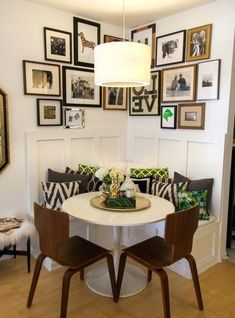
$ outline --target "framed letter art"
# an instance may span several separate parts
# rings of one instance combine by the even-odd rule
[[[75,17],[73,18],[74,25],[74,64],[76,65],[93,68],[94,66],[94,47],[100,43],[100,24],[90,21]]]
[[[160,90],[160,71],[155,71],[151,72],[151,82],[149,86],[143,87],[138,87],[130,88],[129,95],[129,115],[134,116],[159,116],[160,114],[160,98],[159,94]]]

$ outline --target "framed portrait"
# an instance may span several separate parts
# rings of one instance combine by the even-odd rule
[[[47,60],[56,61],[66,63],[72,63],[72,34],[68,32],[50,28],[46,27],[44,27],[44,40],[45,60]]]
[[[186,55],[186,61],[192,61],[204,59],[209,59],[210,57],[211,42],[212,28],[212,24],[208,24],[187,30],[187,34]]]
[[[56,99],[39,99],[38,97],[37,102],[37,125],[40,126],[61,126],[62,124],[62,100]]]
[[[82,109],[70,107],[64,107],[64,128],[84,128],[85,124],[84,114],[84,110]]]
[[[161,108],[161,116],[160,127],[164,129],[176,129],[177,117],[177,106],[175,105],[162,105]]]
[[[73,18],[74,28],[74,64],[76,65],[93,68],[94,66],[94,49],[96,45],[100,44],[100,24],[80,18],[75,17]]]
[[[206,62],[202,62],[198,63],[198,71],[197,92],[197,99],[200,100],[212,100],[219,99],[219,89],[220,75],[220,71],[221,59],[216,59],[218,60],[214,60]]]
[[[161,72],[159,71],[154,71],[152,72],[151,73],[151,80],[150,85],[149,85],[145,87],[136,87],[130,88],[129,93],[129,115],[132,116],[160,116],[160,82]]]
[[[127,110],[127,88],[119,87],[103,87],[103,109],[106,110]]]
[[[185,129],[204,129],[205,115],[205,103],[191,103],[186,104],[179,104],[178,107],[178,128]]]
[[[161,66],[180,63],[184,62],[185,56],[185,36],[186,32],[187,31],[184,30],[173,33],[172,33],[158,37],[157,36],[156,43],[156,66]]]
[[[151,49],[151,68],[154,68],[155,66],[155,59],[156,53],[155,55],[156,43],[156,24],[152,24],[145,26],[131,31],[131,39],[132,41],[141,43],[149,45]]]
[[[64,66],[62,67],[63,79],[63,104],[66,106],[78,106],[97,107],[101,107],[101,87],[96,86],[94,80],[94,70],[89,69],[70,67]]]
[[[180,102],[195,101],[196,89],[196,78],[197,64],[192,64],[190,65],[177,67],[173,68],[163,69],[162,72],[162,80],[161,101],[164,102]]]

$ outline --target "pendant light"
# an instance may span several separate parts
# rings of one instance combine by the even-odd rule
[[[112,87],[133,87],[146,86],[150,84],[150,74],[151,54],[151,50],[148,45],[136,42],[125,41],[125,5],[123,0],[123,40],[121,41],[104,43],[99,45],[94,48],[94,57],[95,79],[95,84],[99,86]]]

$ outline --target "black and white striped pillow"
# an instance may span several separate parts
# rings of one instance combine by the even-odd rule
[[[61,182],[63,183],[55,182],[41,182],[42,186],[44,199],[44,206],[50,209],[57,210],[61,210],[62,203],[67,199],[75,195],[79,194],[79,189],[80,181],[73,181],[71,182]]]

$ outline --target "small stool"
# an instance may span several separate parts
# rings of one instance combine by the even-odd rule
[[[27,256],[27,264],[28,274],[30,271],[30,255],[31,257],[30,248],[31,247],[30,240],[30,236],[34,231],[35,229],[33,224],[26,220],[24,220],[20,223],[18,228],[12,228],[6,231],[2,232],[0,232],[0,257],[3,255],[14,255],[14,258],[16,258],[16,255],[20,255]],[[27,238],[27,245],[26,250],[17,250],[16,245],[21,239],[25,239],[23,238]],[[11,251],[11,247],[13,248]]]

